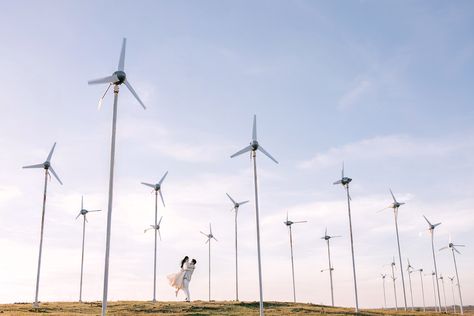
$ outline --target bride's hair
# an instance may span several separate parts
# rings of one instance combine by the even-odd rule
[[[189,257],[187,256],[186,256],[182,259],[181,263],[181,267],[182,269],[184,264],[187,260],[188,262]]]

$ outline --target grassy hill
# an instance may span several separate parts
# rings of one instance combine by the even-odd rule
[[[179,302],[158,302],[154,304],[150,302],[132,301],[119,301],[117,302],[109,302],[108,307],[108,315],[187,315],[191,316],[218,315],[258,315],[258,302],[211,302],[195,301],[191,303]],[[99,315],[101,311],[101,302],[72,303],[70,302],[47,302],[41,304],[40,309],[33,309],[32,303],[21,303],[0,305],[0,313],[3,315],[36,315],[40,314],[69,316],[76,315]],[[352,309],[325,306],[309,304],[278,302],[265,302],[265,315],[349,315],[354,314]],[[411,312],[407,313],[390,310],[385,311],[381,310],[363,310],[359,315],[439,315],[438,313],[430,312]],[[466,315],[474,315],[472,311],[464,314]]]

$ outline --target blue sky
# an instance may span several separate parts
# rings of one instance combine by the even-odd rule
[[[0,262],[1,302],[33,300],[43,178],[39,170],[21,170],[22,165],[42,162],[55,141],[59,142],[52,162],[63,181],[62,188],[53,181],[49,189],[40,298],[44,300],[75,300],[78,294],[81,226],[75,219],[82,193],[89,207],[106,209],[106,204],[112,97],[108,95],[100,112],[96,102],[106,87],[86,85],[88,80],[110,74],[116,68],[122,36],[128,39],[125,67],[129,79],[149,109],[144,111],[124,88],[119,103],[116,183],[111,268],[111,299],[150,299],[153,237],[142,232],[153,221],[153,196],[139,183],[157,181],[166,170],[170,172],[163,189],[168,208],[158,210],[164,216],[159,258],[158,299],[174,300],[164,276],[176,270],[178,260],[187,253],[200,261],[191,289],[195,299],[207,298],[207,250],[199,233],[212,221],[218,242],[213,251],[215,299],[233,299],[233,261],[233,219],[225,191],[237,199],[252,200],[240,213],[241,299],[258,299],[251,165],[246,156],[231,160],[228,156],[250,141],[252,115],[257,113],[259,139],[280,162],[278,166],[263,158],[259,160],[262,216],[262,242],[264,270],[264,295],[266,300],[291,300],[288,236],[283,221],[287,211],[296,219],[306,219],[310,222],[295,228],[295,251],[298,301],[330,304],[327,275],[318,272],[326,265],[325,245],[319,238],[327,225],[330,232],[345,236],[333,244],[336,305],[352,306],[347,219],[342,188],[332,186],[344,159],[348,176],[352,177],[355,241],[362,306],[382,306],[380,273],[389,271],[386,265],[396,253],[392,214],[375,212],[390,203],[389,186],[406,205],[399,211],[402,251],[416,268],[433,269],[422,214],[442,223],[435,239],[440,248],[451,233],[458,242],[468,244],[459,260],[465,303],[474,303],[472,275],[467,267],[473,263],[472,212],[474,134],[473,119],[474,22],[472,2],[320,1],[165,2],[161,1],[46,2],[20,1],[0,3],[0,37],[2,41],[0,106],[3,114],[0,126],[1,162],[4,168],[0,176],[0,212],[2,219],[0,249],[9,255]],[[101,299],[106,213],[90,215],[86,248],[84,299]],[[440,272],[451,276],[453,266],[447,253],[439,253]],[[415,301],[420,304],[417,279],[414,283]],[[427,276],[424,287],[432,286]]]

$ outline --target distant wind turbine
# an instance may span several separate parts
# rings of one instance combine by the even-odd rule
[[[158,183],[153,184],[142,182],[143,185],[153,188],[154,193],[155,197],[155,208],[154,225],[152,225],[155,232],[154,237],[154,264],[153,269],[154,273],[153,290],[153,302],[156,302],[156,288],[157,256],[157,232],[159,235],[159,227],[157,210],[158,200],[158,194],[159,194],[163,205],[165,208],[165,205],[161,189],[161,186],[168,173],[167,170]],[[161,234],[160,239],[161,241]],[[160,221],[161,224],[161,218]]]
[[[244,204],[249,202],[250,201],[236,202],[227,192],[226,194],[230,200],[233,204],[231,211],[234,211],[235,217],[234,223],[235,229],[235,262],[236,282],[236,301],[239,301],[238,294],[238,248],[237,227],[237,219],[239,207]]]
[[[451,249],[452,253],[453,259],[456,275],[457,284],[460,302],[460,310],[462,315],[463,313],[463,304],[461,292],[461,288],[458,274],[456,258],[455,253],[456,252],[459,254],[461,254],[459,250],[455,247],[465,247],[465,245],[454,244],[451,240],[451,237],[450,237],[448,246],[442,248],[439,250],[450,249]]]
[[[209,257],[209,287],[208,289],[209,301],[211,301],[211,240],[213,239],[216,241],[218,241],[214,236],[212,232],[211,222],[209,225],[209,234],[207,234],[201,231],[200,233],[207,237],[207,239],[205,243],[208,243]]]
[[[387,307],[386,300],[386,295],[385,284],[386,276],[388,275],[384,274],[381,274],[383,286],[383,290],[384,304],[384,309],[388,308]]]
[[[423,269],[422,268],[415,270],[420,273],[420,281],[422,293],[423,309],[424,312],[426,312],[425,297],[424,292],[423,275]]]
[[[261,262],[260,239],[259,207],[258,198],[257,173],[256,158],[256,154],[257,150],[261,151],[265,155],[273,161],[278,164],[278,162],[261,146],[257,140],[257,130],[256,115],[254,115],[253,123],[252,136],[252,140],[249,146],[242,149],[231,156],[231,158],[238,156],[247,152],[250,152],[253,159],[254,180],[255,198],[256,219],[257,251],[258,264],[259,282],[259,312],[260,316],[264,316],[263,299],[262,272]]]
[[[358,303],[357,282],[356,277],[355,260],[354,256],[353,235],[352,229],[351,212],[350,204],[351,198],[349,192],[349,183],[353,180],[350,178],[345,176],[344,173],[344,164],[343,162],[342,169],[341,179],[340,179],[333,183],[334,185],[341,184],[346,190],[348,210],[349,222],[350,235],[351,249],[352,260],[353,276],[354,281],[355,303],[355,312],[358,313],[359,311]]]
[[[411,303],[411,308],[413,312],[414,310],[413,293],[412,288],[411,273],[415,271],[414,270],[410,263],[409,259],[407,257],[407,264],[408,262],[407,269],[409,280],[410,291]]]
[[[88,210],[84,209],[83,202],[83,196],[81,196],[81,209],[76,217],[76,220],[79,216],[83,215],[83,223],[82,244],[81,264],[80,285],[79,302],[82,302],[82,295],[83,275],[83,270],[84,254],[85,234],[85,228],[87,220],[86,215],[91,212],[99,212],[102,210]]]
[[[394,298],[395,302],[395,309],[398,310],[397,296],[396,287],[396,280],[395,273],[394,271],[396,266],[395,265],[395,260],[393,256],[393,259],[390,265],[391,265],[391,269],[392,275],[391,277],[393,282]]]
[[[441,306],[440,291],[439,287],[438,276],[436,260],[434,244],[434,229],[442,223],[440,223],[432,224],[423,214],[424,219],[425,219],[429,226],[429,231],[431,236],[432,252],[433,259],[435,272],[436,287],[438,299],[438,304],[439,312],[441,312]]]
[[[436,274],[433,270],[431,273],[432,274],[424,274],[427,275],[431,275],[432,279],[433,292],[434,296],[435,311],[437,311],[441,312],[441,308],[439,307],[436,293],[437,293],[436,291],[435,278],[437,282],[436,275]]]
[[[329,236],[327,233],[327,228],[326,226],[325,233],[325,234],[321,239],[325,240],[327,244],[328,258],[328,269],[323,270],[321,271],[329,270],[330,282],[331,298],[332,306],[334,306],[334,300],[333,283],[332,272],[334,269],[332,266],[331,262],[330,247],[330,239],[333,238],[342,237],[340,236]]]
[[[308,221],[298,221],[294,222],[289,220],[288,217],[288,212],[287,214],[286,220],[284,223],[289,229],[289,238],[290,244],[291,262],[292,271],[293,291],[293,299],[294,303],[296,303],[296,299],[295,282],[294,265],[293,252],[293,248],[292,229],[292,225],[295,224],[301,223],[305,223]]]
[[[39,286],[41,266],[42,253],[43,239],[44,228],[45,210],[46,204],[47,192],[48,176],[50,179],[50,173],[56,178],[58,182],[62,185],[61,181],[54,170],[51,164],[51,160],[56,144],[55,142],[46,159],[43,163],[32,165],[22,167],[24,168],[43,168],[45,171],[44,192],[43,196],[42,213],[39,251],[37,269],[36,287],[35,292],[35,300],[33,304],[35,308],[39,307],[38,295],[39,293]]]
[[[143,108],[145,109],[145,106],[127,79],[126,73],[124,71],[124,67],[126,44],[126,38],[123,39],[121,52],[118,65],[118,70],[114,72],[111,76],[89,81],[88,84],[109,84],[108,87],[103,95],[99,100],[99,109],[105,96],[112,85],[114,85],[114,95],[113,112],[112,129],[111,148],[110,167],[109,182],[108,205],[107,221],[106,242],[106,248],[104,270],[104,281],[102,307],[102,316],[106,316],[107,305],[108,285],[109,265],[110,245],[110,241],[112,217],[113,193],[114,177],[115,149],[117,113],[118,94],[120,85],[125,84],[129,90]]]
[[[448,313],[447,308],[447,303],[445,289],[444,278],[441,273],[438,279],[442,281],[443,294],[445,306],[445,313]]]
[[[451,284],[451,288],[453,303],[453,313],[456,313],[456,303],[454,289],[454,282],[455,276],[450,277],[448,276],[449,279]]]

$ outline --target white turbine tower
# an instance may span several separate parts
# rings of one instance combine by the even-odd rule
[[[328,268],[320,271],[322,272],[327,270],[328,271],[329,271],[330,280],[331,300],[332,306],[334,306],[334,300],[333,283],[332,272],[334,269],[331,263],[330,246],[330,239],[333,238],[342,237],[340,236],[329,236],[327,233],[327,228],[326,226],[325,233],[325,234],[321,239],[325,240],[327,244],[328,260]]]
[[[159,227],[157,210],[158,200],[158,194],[159,194],[163,205],[165,208],[165,205],[161,189],[161,186],[168,173],[167,170],[158,183],[154,184],[147,183],[143,182],[140,184],[153,188],[154,193],[155,197],[155,208],[154,225],[151,225],[155,231],[154,238],[154,264],[153,269],[154,273],[153,290],[153,302],[156,302],[156,276],[157,266],[156,268],[157,262],[157,233],[159,233]],[[161,235],[160,238],[161,241]],[[161,223],[161,218],[160,221]]]
[[[387,307],[386,300],[386,293],[385,284],[386,276],[388,275],[384,274],[381,274],[383,286],[383,290],[384,304],[384,309],[388,308]]]
[[[424,291],[423,276],[423,269],[421,268],[416,270],[416,271],[420,273],[420,281],[422,293],[423,309],[424,312],[426,312],[426,308],[425,299]]]
[[[305,223],[308,221],[298,221],[294,222],[289,220],[288,217],[288,212],[287,215],[286,220],[284,223],[289,229],[290,252],[291,256],[292,279],[293,285],[293,299],[294,303],[296,303],[296,299],[295,282],[294,264],[293,253],[293,248],[292,229],[292,225],[295,224],[301,223]]]
[[[436,287],[438,299],[438,304],[439,312],[441,312],[441,306],[440,291],[439,287],[438,276],[436,260],[434,244],[434,229],[442,223],[440,223],[432,224],[423,214],[424,219],[425,219],[429,226],[429,230],[431,237],[432,253],[435,272],[434,270],[436,282]]]
[[[407,304],[405,286],[404,280],[404,276],[400,246],[399,236],[398,225],[398,213],[399,207],[405,204],[405,203],[397,201],[391,189],[390,188],[390,192],[393,199],[393,203],[389,206],[383,210],[390,208],[392,208],[394,213],[394,218],[396,233],[397,242],[399,259],[400,269],[402,284],[404,303],[404,310],[407,311]]]
[[[81,198],[81,209],[76,217],[76,220],[79,216],[83,215],[83,224],[82,241],[82,245],[81,264],[80,285],[79,298],[79,302],[82,302],[82,295],[83,275],[83,269],[84,255],[85,235],[85,228],[87,220],[86,215],[91,212],[98,212],[102,210],[88,210],[84,209],[83,200],[83,195]]]
[[[434,297],[435,311],[437,311],[441,312],[441,310],[439,306],[438,307],[438,302],[436,292],[435,278],[437,282],[436,275],[436,274],[433,270],[431,273],[432,274],[424,274],[427,275],[431,275],[432,279],[433,293]]]
[[[391,270],[392,274],[391,278],[393,282],[394,297],[395,303],[395,310],[398,310],[397,296],[396,287],[396,279],[394,269],[395,271],[396,266],[394,256],[393,259],[390,265],[391,265]]]
[[[357,313],[359,312],[358,301],[357,282],[356,277],[355,260],[354,256],[353,235],[352,229],[351,212],[350,204],[351,198],[349,192],[349,183],[353,180],[350,178],[345,176],[344,173],[344,163],[342,166],[342,172],[341,179],[340,179],[333,183],[334,185],[341,184],[346,190],[348,210],[349,222],[350,235],[351,249],[352,260],[353,276],[354,283],[355,301],[355,312]]]
[[[443,294],[445,306],[445,313],[448,313],[447,308],[447,303],[445,289],[444,278],[441,273],[438,279],[442,281]]]
[[[407,267],[407,271],[409,280],[410,291],[411,303],[411,307],[412,311],[414,311],[414,307],[413,294],[412,288],[411,273],[415,272],[414,271],[414,268],[412,267],[408,258],[407,259],[407,263],[408,263]]]
[[[257,150],[261,151],[265,155],[276,163],[278,164],[278,162],[261,146],[257,140],[256,115],[254,115],[253,123],[252,136],[252,140],[249,146],[242,149],[231,156],[231,158],[238,156],[247,152],[250,152],[253,159],[254,183],[255,198],[256,220],[257,249],[258,264],[259,282],[259,312],[260,316],[264,316],[263,301],[262,274],[261,262],[260,239],[259,207],[258,200],[257,172],[256,159],[256,154]]]
[[[103,95],[100,99],[99,104],[100,109],[103,99],[112,85],[114,85],[114,96],[113,111],[112,128],[111,147],[110,166],[109,181],[108,204],[107,222],[106,241],[106,248],[104,270],[104,282],[103,291],[102,312],[102,316],[106,316],[107,305],[108,285],[109,265],[110,245],[110,241],[112,217],[113,196],[114,174],[115,152],[116,127],[117,117],[117,106],[119,89],[120,85],[124,84],[145,110],[145,107],[128,80],[125,72],[124,71],[124,67],[126,44],[126,40],[124,37],[118,65],[118,70],[114,72],[111,76],[89,81],[88,84],[109,84],[108,87]]]
[[[238,294],[238,248],[237,227],[237,221],[238,211],[240,206],[249,202],[250,201],[236,202],[227,192],[226,194],[233,204],[231,211],[234,211],[235,217],[234,223],[235,231],[235,269],[236,277],[235,275],[236,281],[236,301],[239,301]]]
[[[211,239],[213,239],[216,241],[218,241],[214,236],[212,232],[211,222],[209,225],[209,234],[207,234],[201,231],[200,233],[207,237],[207,239],[205,243],[208,243],[209,257],[209,278],[208,293],[209,297],[208,300],[211,301]]]
[[[448,276],[449,279],[451,284],[451,288],[453,303],[453,313],[456,313],[456,303],[454,289],[454,282],[455,276],[450,277]]]
[[[460,245],[452,243],[451,238],[452,237],[450,237],[448,246],[444,247],[443,247],[439,250],[450,249],[451,249],[452,253],[456,276],[458,291],[460,302],[460,310],[462,315],[463,313],[463,304],[461,292],[461,288],[458,274],[457,265],[455,254],[456,251],[459,254],[461,254],[459,250],[455,247],[465,247],[465,245]]]
[[[56,144],[55,142],[46,159],[43,163],[32,165],[22,167],[24,168],[43,168],[45,171],[45,176],[43,197],[42,212],[41,224],[40,237],[39,251],[37,269],[37,273],[35,295],[35,300],[33,304],[35,308],[39,307],[38,295],[39,293],[39,286],[41,266],[42,253],[43,239],[44,228],[45,210],[46,205],[47,189],[48,177],[50,177],[50,173],[56,178],[58,182],[62,185],[61,181],[52,167],[51,160]]]

